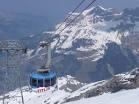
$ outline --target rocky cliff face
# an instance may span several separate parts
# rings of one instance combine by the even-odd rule
[[[133,55],[135,55],[133,51],[136,49],[131,49],[130,45],[125,45],[126,43],[131,44],[131,40],[133,42],[132,38],[136,38],[138,36],[133,36],[138,30],[137,26],[139,22],[137,18],[139,17],[136,13],[132,14],[131,11],[132,11],[136,12],[138,8],[132,10],[126,9],[122,12],[119,12],[113,9],[106,9],[100,6],[97,6],[87,10],[62,33],[60,34],[59,39],[58,46],[56,50],[56,51],[60,56],[62,53],[63,59],[62,63],[60,62],[61,67],[54,67],[57,69],[61,69],[64,74],[65,71],[65,74],[69,73],[74,76],[75,76],[83,81],[87,81],[94,80],[94,81],[101,80],[106,78],[110,78],[112,75],[128,71],[137,66],[137,58]],[[137,50],[139,46],[136,46],[138,41],[136,39],[134,46]],[[70,22],[70,18],[69,21],[61,24],[63,27]],[[130,42],[127,42],[127,37],[133,37],[129,40]],[[74,13],[71,18],[75,17],[78,13]],[[56,32],[57,33],[63,28],[59,28]],[[53,44],[58,41],[55,38],[55,42]],[[66,65],[67,67],[64,66]]]

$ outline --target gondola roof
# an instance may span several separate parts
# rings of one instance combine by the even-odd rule
[[[56,77],[56,73],[52,71],[47,72],[49,73],[39,73],[35,72],[37,73],[33,73],[29,76],[32,78],[37,79],[50,79]]]

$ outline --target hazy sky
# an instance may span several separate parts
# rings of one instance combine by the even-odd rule
[[[0,10],[6,11],[17,12],[21,12],[25,13],[36,14],[41,16],[45,16],[49,18],[51,20],[55,20],[57,19],[59,21],[63,20],[64,16],[69,12],[73,10],[73,8],[82,0],[0,0]],[[127,7],[135,7],[139,6],[139,0],[97,0],[97,3],[93,4],[96,5],[98,4],[103,6],[104,7],[110,7],[115,8],[119,10],[120,10]],[[93,1],[91,0],[86,0],[86,1],[82,7],[83,7],[89,3],[87,2]]]

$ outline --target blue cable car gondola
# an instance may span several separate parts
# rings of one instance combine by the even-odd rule
[[[43,71],[45,70],[41,71],[39,71],[35,73],[32,73],[30,76],[30,86],[33,88],[45,87],[54,86],[56,83],[56,73],[50,70],[46,71],[47,70]]]
[[[43,42],[45,41],[41,42],[40,46],[43,48],[47,48],[47,52],[48,50],[47,55],[48,55],[47,58],[47,63],[44,64],[46,65],[43,65],[41,69],[37,70],[37,72],[32,73],[30,76],[30,85],[32,88],[36,88],[45,87],[45,88],[50,87],[56,85],[56,78],[57,80],[56,75],[57,74],[53,71],[49,69],[52,69],[50,68],[51,62],[51,44],[47,42]]]

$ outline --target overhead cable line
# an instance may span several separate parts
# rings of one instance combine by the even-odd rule
[[[70,24],[74,22],[79,16],[81,16],[83,12],[87,9],[98,0],[94,0],[90,2],[78,15],[73,19],[69,22],[70,23],[66,25],[58,34],[59,36],[69,25],[70,27]],[[60,36],[54,48],[54,52],[55,51],[58,44],[60,40]],[[56,32],[58,30],[57,28]],[[61,23],[61,25],[62,25],[62,24]]]
[[[71,13],[72,14],[85,2],[85,0],[82,0],[75,8]],[[71,18],[71,15],[68,15],[64,20],[63,22],[66,22],[67,21],[70,16]],[[62,25],[62,24],[58,26],[57,31]]]
[[[93,1],[89,3],[90,4],[86,6],[74,19],[69,22],[70,23],[66,25],[64,29],[63,29],[57,34],[61,34],[69,25],[70,27],[70,24],[74,22],[79,16],[81,16],[84,11],[89,8],[92,4],[96,2],[98,0],[93,0]]]

